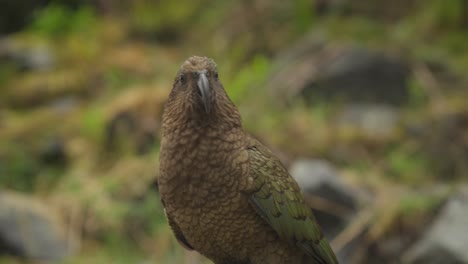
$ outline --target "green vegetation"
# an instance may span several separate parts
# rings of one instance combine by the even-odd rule
[[[31,32],[49,37],[55,37],[68,34],[80,34],[92,32],[97,24],[97,18],[94,10],[89,6],[81,6],[78,10],[73,10],[66,6],[55,3],[51,3],[43,9],[39,10],[33,22],[29,27]]]
[[[265,79],[269,71],[270,65],[268,59],[263,56],[259,55],[253,58],[249,64],[244,66],[244,68],[237,73],[227,88],[229,93],[230,98],[238,105],[240,104],[249,97],[253,96],[257,98],[259,93],[265,93],[266,91],[261,87],[264,85]]]

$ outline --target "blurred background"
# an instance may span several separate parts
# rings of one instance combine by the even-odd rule
[[[218,64],[220,77],[229,95],[241,111],[245,128],[275,151],[296,178],[342,263],[468,263],[468,68],[468,2],[464,0],[395,0],[391,1],[357,0],[226,1],[74,0],[2,0],[0,4],[0,263],[200,263],[211,263],[195,253],[188,253],[177,244],[165,220],[157,192],[158,158],[162,108],[180,64],[192,54],[213,57]]]

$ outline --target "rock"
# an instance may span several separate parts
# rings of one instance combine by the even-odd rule
[[[339,179],[338,172],[329,162],[322,160],[307,160],[299,160],[293,163],[291,167],[290,172],[304,192],[311,194],[317,195],[343,205],[349,208],[354,209],[358,207],[358,201],[353,192]]]
[[[32,260],[51,261],[59,261],[72,254],[76,247],[70,237],[65,234],[64,229],[60,222],[50,209],[45,205],[34,199],[20,194],[9,192],[0,192],[0,252],[6,252]]]
[[[407,90],[406,83],[408,74],[408,70],[403,63],[394,58],[391,58],[383,53],[354,47],[339,50],[320,66],[321,72],[315,83],[310,83],[302,92],[307,99],[311,100],[313,96],[317,93],[328,98],[348,98],[354,101],[373,102],[380,102],[396,104],[401,104],[406,100],[407,94]]]
[[[321,160],[298,160],[292,164],[290,170],[291,174],[296,180],[307,197],[317,197],[331,203],[339,208],[341,212],[334,212],[332,214],[321,209],[326,209],[320,207],[316,216],[319,221],[323,223],[322,227],[333,237],[346,223],[349,217],[353,215],[359,207],[361,201],[360,194],[342,181],[338,175],[338,171],[328,162]],[[313,205],[312,207],[317,207]]]
[[[448,201],[441,211],[439,215],[432,225],[427,231],[423,238],[412,247],[409,250],[404,256],[404,260],[410,263],[418,264],[422,263],[427,264],[464,264],[468,263],[468,227],[467,223],[468,215],[468,184],[456,195]]]
[[[286,103],[296,97],[300,96],[311,103],[328,99],[349,102],[385,103],[395,105],[400,105],[406,102],[409,92],[406,84],[409,74],[409,69],[405,62],[382,51],[372,50],[351,46],[325,46],[326,41],[320,40],[320,37],[312,36],[307,37],[299,44],[280,56],[275,63],[277,69],[273,71],[269,85],[278,101],[286,99]]]
[[[323,230],[325,235],[330,241],[340,233],[356,216],[361,206],[367,199],[364,193],[359,190],[353,188],[342,181],[337,170],[328,162],[321,160],[298,160],[292,164],[290,170],[291,174],[297,181],[304,193],[306,201],[313,209],[316,218]],[[340,263],[348,263],[344,260],[350,259],[358,248],[362,246],[365,240],[365,230],[362,230],[356,237],[340,248],[334,248]]]
[[[58,113],[65,114],[71,113],[74,110],[79,106],[79,99],[75,96],[70,95],[72,96],[63,96],[53,101],[49,104],[50,109]]]
[[[21,68],[27,70],[34,70],[38,71],[43,70],[48,70],[53,68],[55,63],[54,64],[55,59],[51,49],[46,46],[38,45],[32,47],[20,54],[17,54],[16,59]]]
[[[338,132],[342,134],[344,133],[362,136],[368,139],[380,141],[390,139],[396,134],[400,118],[397,110],[394,106],[379,104],[352,104],[344,107],[338,117],[336,123]]]
[[[35,44],[21,43],[7,38],[0,41],[0,59],[11,61],[17,65],[19,69],[23,70],[34,71],[51,70],[55,65],[55,60],[53,52],[50,47],[42,44]]]

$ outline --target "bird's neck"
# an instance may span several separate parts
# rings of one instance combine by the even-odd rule
[[[179,154],[181,158],[190,160],[199,159],[208,162],[216,159],[216,157],[222,155],[221,151],[229,152],[231,155],[245,148],[245,132],[240,124],[231,122],[221,119],[216,120],[214,119],[204,121],[191,119],[188,119],[176,124],[165,123],[163,126],[163,139],[161,147],[168,153]]]
[[[231,101],[226,97],[213,105],[213,109],[208,113],[201,107],[185,101],[181,102],[169,102],[163,115],[163,126],[162,128],[163,138],[168,137],[172,137],[177,138],[184,137],[186,133],[192,133],[201,137],[208,134],[221,136],[232,132],[237,133],[238,131],[242,131],[242,127],[240,113]]]

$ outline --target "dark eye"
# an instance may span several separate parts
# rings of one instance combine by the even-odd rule
[[[185,84],[186,79],[184,75],[180,75],[179,80],[179,81],[181,84]]]
[[[219,73],[215,72],[214,76],[217,81],[218,79],[218,74]]]

